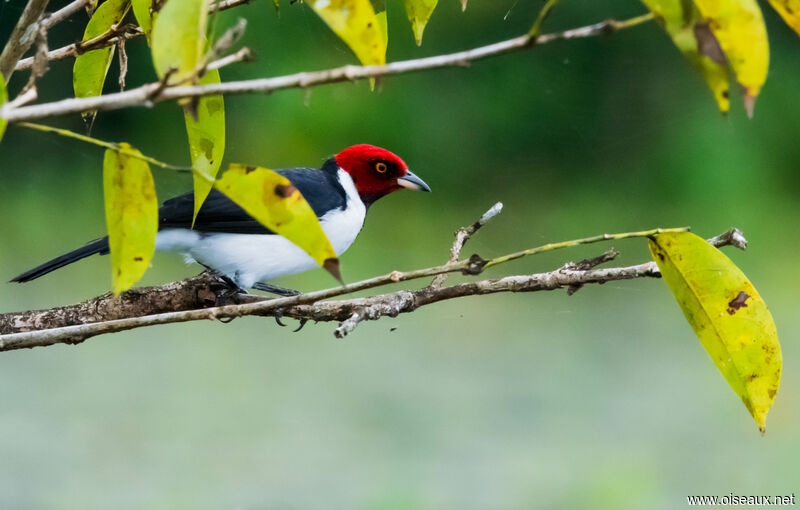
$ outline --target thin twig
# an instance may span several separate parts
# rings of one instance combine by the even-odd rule
[[[450,251],[450,257],[447,263],[454,263],[458,261],[462,249],[471,236],[488,222],[502,211],[503,206],[502,202],[498,202],[488,210],[472,225],[460,228],[455,234],[455,238]],[[442,286],[446,280],[448,274],[445,273],[437,275],[429,286],[433,288],[438,288]]]
[[[151,106],[156,102],[193,97],[258,93],[269,93],[279,90],[310,87],[342,82],[414,72],[446,67],[461,66],[465,63],[529,48],[535,43],[539,45],[557,40],[598,36],[640,24],[653,19],[650,13],[623,21],[608,20],[584,27],[532,37],[527,34],[501,42],[456,53],[396,62],[380,66],[347,66],[316,72],[306,72],[283,76],[194,86],[167,87],[159,91],[159,83],[153,83],[123,92],[84,98],[73,98],[37,105],[31,105],[18,108],[10,108],[6,105],[0,111],[0,116],[11,122],[15,122],[95,110],[112,110],[137,106]]]
[[[173,165],[166,163],[144,155],[138,151],[127,149],[117,143],[104,141],[99,139],[60,128],[32,123],[24,122],[20,122],[20,126],[44,132],[54,133],[62,136],[82,141],[86,143],[113,150],[132,158],[139,159],[162,168],[185,171],[191,170],[192,168]]]
[[[81,47],[85,51],[111,46],[117,43],[118,38],[130,39],[144,35],[143,30],[139,27],[134,26],[133,28],[128,28],[126,32],[111,35],[109,30],[90,41],[94,41],[89,45],[89,40],[67,45],[48,52],[47,56],[50,61],[73,57],[77,56],[81,51]],[[219,2],[211,6],[209,12],[222,11],[250,3],[253,0],[229,0]],[[19,60],[16,65],[15,70],[21,70],[30,68],[33,63],[32,57]],[[81,4],[79,8],[83,7],[90,0],[80,0],[72,4]],[[67,9],[66,7],[50,16],[51,20]]]
[[[239,49],[236,53],[228,55],[210,63],[206,66],[206,70],[212,70],[221,68],[235,63],[251,61],[252,57],[250,49],[246,47]]]
[[[38,32],[37,22],[43,14],[47,6],[49,0],[29,0],[21,15],[0,55],[0,72],[4,77],[6,82],[10,81],[11,76],[15,70],[15,66],[17,62],[33,43]]]

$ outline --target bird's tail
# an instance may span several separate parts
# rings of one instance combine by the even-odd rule
[[[109,253],[108,237],[104,237],[77,249],[53,259],[45,263],[15,277],[10,281],[19,283],[31,281],[62,267],[94,254],[105,254]]]

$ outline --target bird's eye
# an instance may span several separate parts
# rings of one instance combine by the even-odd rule
[[[375,166],[375,170],[379,173],[383,174],[387,172],[388,171],[388,167],[386,163],[382,162],[378,162]]]

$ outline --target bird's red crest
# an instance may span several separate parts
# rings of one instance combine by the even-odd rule
[[[350,146],[335,156],[336,164],[350,175],[362,199],[371,203],[378,198],[401,188],[396,179],[405,176],[408,170],[406,163],[399,157],[386,149],[366,144]]]

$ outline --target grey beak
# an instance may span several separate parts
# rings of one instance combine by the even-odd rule
[[[427,192],[431,191],[430,187],[420,178],[410,171],[407,170],[404,176],[397,179],[397,184],[402,187],[412,190],[417,190]]]

